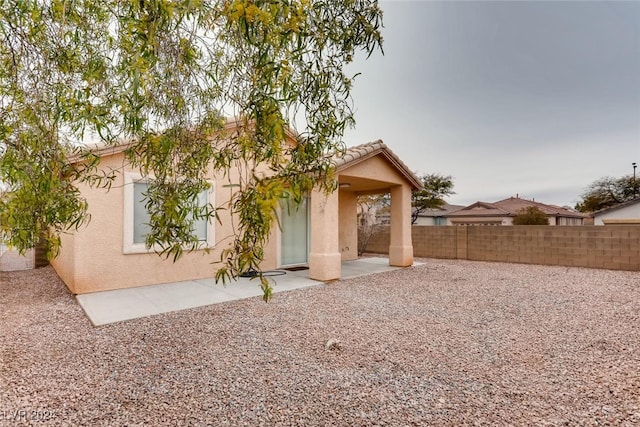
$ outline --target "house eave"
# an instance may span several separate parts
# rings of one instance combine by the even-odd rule
[[[337,163],[336,170],[339,173],[349,168],[376,156],[381,155],[397,170],[401,173],[406,180],[411,184],[413,190],[422,190],[423,186],[418,177],[386,146],[382,140],[378,140],[367,144],[364,144],[348,149],[346,154],[342,158],[333,161]],[[364,153],[356,152],[359,148],[367,151]],[[343,160],[347,157],[351,157],[349,160]]]
[[[622,209],[640,202],[640,198],[637,198],[621,203],[617,205],[606,208],[593,212],[590,216],[594,218],[600,215],[605,214],[616,211],[617,210]]]

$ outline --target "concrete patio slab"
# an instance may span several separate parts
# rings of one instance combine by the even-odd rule
[[[258,281],[240,277],[236,282],[226,285],[216,284],[213,278],[154,285],[77,295],[76,299],[94,326],[99,326],[122,321],[235,300],[263,296]],[[394,270],[398,268],[389,266],[386,258],[373,257],[344,262],[342,266],[342,279]],[[278,270],[278,275],[272,276],[274,293],[321,285],[325,283],[308,279],[308,270],[290,271]]]

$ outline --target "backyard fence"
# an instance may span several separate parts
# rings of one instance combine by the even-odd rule
[[[414,257],[456,259],[570,266],[624,270],[640,271],[640,226],[619,226],[414,226],[412,230]],[[388,253],[389,239],[389,226],[384,226],[370,241],[365,251],[375,253]]]

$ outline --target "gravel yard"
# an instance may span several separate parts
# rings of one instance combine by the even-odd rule
[[[428,259],[425,265],[276,295],[269,305],[257,298],[221,304],[94,328],[51,267],[27,272],[0,273],[0,425],[12,425],[13,418],[39,425],[251,425],[359,425],[640,425],[640,273],[573,268]],[[324,344],[331,338],[340,342],[327,349]]]

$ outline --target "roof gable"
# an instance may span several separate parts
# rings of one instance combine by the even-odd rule
[[[342,155],[334,155],[333,162],[339,173],[353,166],[376,156],[380,156],[388,162],[410,183],[414,190],[418,190],[423,188],[421,181],[399,158],[396,154],[391,151],[381,140],[367,143],[348,148]]]
[[[509,215],[509,212],[499,207],[494,204],[485,202],[478,201],[463,208],[450,213],[447,216],[491,216],[502,216]]]

